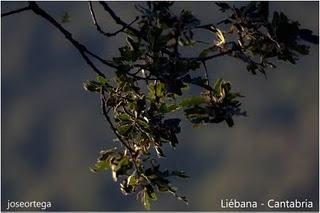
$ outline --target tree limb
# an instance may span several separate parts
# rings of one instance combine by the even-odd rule
[[[30,10],[31,10],[30,6],[27,6],[19,9],[13,10],[9,12],[3,13],[2,12],[1,17],[3,17],[11,15],[25,11]]]

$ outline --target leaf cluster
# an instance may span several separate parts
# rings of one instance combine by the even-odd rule
[[[218,23],[220,25],[224,25],[227,29],[226,34],[236,37],[236,41],[228,42],[235,50],[233,56],[242,60],[247,64],[247,70],[254,74],[258,72],[265,74],[266,68],[275,68],[275,66],[272,62],[276,59],[289,62],[295,64],[298,59],[299,54],[306,55],[309,53],[309,47],[302,43],[301,42],[302,40],[318,44],[318,36],[313,35],[311,30],[299,28],[300,24],[296,21],[290,20],[284,13],[275,12],[271,15],[269,11],[269,2],[251,2],[247,5],[239,8],[232,6],[225,2],[217,3],[217,4],[221,11],[230,14],[227,18]]]

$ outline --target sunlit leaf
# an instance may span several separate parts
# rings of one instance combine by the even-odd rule
[[[68,12],[64,12],[64,13],[61,19],[61,23],[66,24],[64,23],[69,23],[71,20],[71,18]]]

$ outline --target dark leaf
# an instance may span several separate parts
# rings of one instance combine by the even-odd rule
[[[300,37],[305,40],[311,43],[315,44],[319,44],[319,36],[315,35],[313,35],[312,31],[307,29],[300,29],[299,32]]]

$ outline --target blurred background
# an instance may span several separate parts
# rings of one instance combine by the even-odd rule
[[[77,211],[138,211],[144,209],[134,196],[122,196],[118,184],[113,182],[110,172],[95,174],[88,169],[93,165],[101,149],[109,148],[115,145],[113,133],[108,129],[100,112],[98,97],[83,91],[82,81],[95,78],[94,74],[73,46],[54,28],[41,18],[28,11],[1,19],[1,61],[2,131],[1,138],[2,182],[1,193],[2,209],[7,208],[7,201],[51,201],[53,206],[49,210]],[[152,204],[152,210],[195,211],[213,211],[220,210],[220,199],[254,200],[264,202],[271,198],[283,200],[291,199],[310,200],[314,202],[314,210],[318,209],[319,172],[318,149],[318,85],[319,55],[318,46],[311,44],[310,55],[301,58],[296,65],[277,63],[278,69],[268,71],[267,79],[262,75],[254,76],[247,72],[244,64],[235,59],[223,58],[209,62],[210,79],[221,77],[232,82],[234,89],[246,97],[242,99],[243,107],[248,113],[248,117],[237,117],[234,128],[228,128],[225,123],[194,129],[185,120],[182,124],[182,131],[179,135],[180,143],[175,151],[167,149],[167,158],[159,162],[170,169],[182,169],[190,175],[192,179],[172,181],[179,187],[179,193],[187,196],[190,201],[189,206],[167,194],[161,194],[160,199]],[[47,10],[59,20],[68,11],[72,21],[63,25],[72,32],[75,38],[87,45],[95,52],[108,58],[118,54],[117,50],[123,43],[123,35],[107,39],[97,32],[91,20],[86,2],[39,2],[39,5]],[[298,20],[303,28],[311,29],[317,34],[319,28],[318,15],[319,2],[270,2],[270,10],[282,11],[293,20]],[[213,2],[177,2],[174,7],[175,13],[189,8],[204,23],[213,23],[223,16]],[[137,2],[110,2],[110,5],[123,20],[129,22],[137,15],[134,6]],[[107,14],[103,13],[95,3],[100,22],[110,32],[119,28]],[[3,12],[26,5],[26,2],[1,2]],[[258,210],[269,210],[264,207]],[[246,2],[233,3],[238,5]]]

